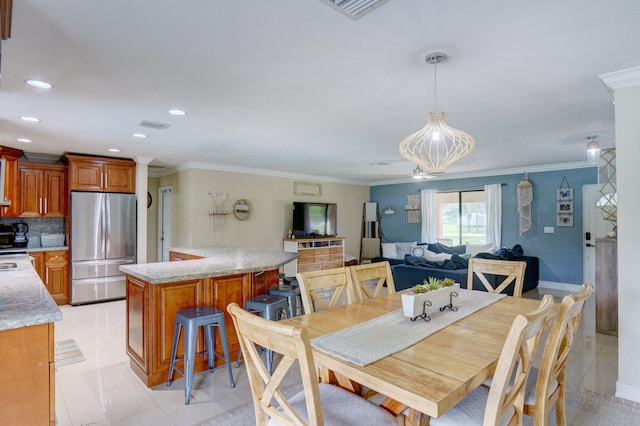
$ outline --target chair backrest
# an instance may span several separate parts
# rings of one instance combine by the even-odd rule
[[[468,268],[467,288],[471,290],[473,287],[474,276],[477,276],[488,292],[495,293],[502,293],[512,283],[514,283],[513,297],[522,297],[523,282],[526,266],[526,262],[520,261],[510,261],[475,258],[469,258]],[[496,276],[496,280],[500,277],[504,277],[504,280],[494,286],[488,280],[485,274],[491,274]]]
[[[354,303],[354,288],[348,268],[343,267],[316,271],[300,272],[296,274],[300,289],[302,301],[305,313],[310,313],[318,310],[331,308],[337,305],[343,295],[346,296],[346,304]]]
[[[351,278],[355,288],[355,295],[357,299],[362,300],[369,299],[380,295],[386,281],[387,292],[392,294],[396,292],[393,278],[389,262],[386,261],[359,265],[355,265],[350,267]],[[373,295],[367,286],[366,282],[372,280],[377,280]]]
[[[545,295],[537,309],[529,314],[517,315],[512,324],[499,358],[488,395],[483,425],[522,424],[523,414],[523,406],[527,380],[541,335],[544,330],[544,325],[552,310],[554,304],[552,296]],[[509,422],[501,421],[503,416],[510,416]]]
[[[542,421],[535,424],[547,424],[541,419],[546,419],[549,410],[557,401],[559,396],[564,396],[564,385],[570,350],[581,318],[585,303],[593,291],[593,285],[585,282],[577,294],[565,296],[561,303],[559,312],[555,318],[544,348],[538,373],[534,406],[534,418]],[[557,386],[552,385],[555,380]]]
[[[306,423],[284,397],[280,387],[283,379],[297,359],[299,365],[305,396],[306,408],[310,425],[323,425],[323,417],[317,375],[307,332],[304,328],[267,320],[246,311],[234,302],[226,307],[233,320],[245,362],[251,387],[256,425],[266,425],[270,417],[285,425],[298,425]],[[258,347],[265,347],[283,355],[273,374],[269,374],[258,352]],[[274,402],[278,403],[282,411],[274,406]]]

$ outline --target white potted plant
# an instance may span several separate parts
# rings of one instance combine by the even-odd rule
[[[402,294],[403,315],[414,320],[420,316],[427,321],[430,319],[427,314],[427,306],[433,310],[448,306],[451,302],[451,293],[459,291],[460,285],[454,282],[452,278],[438,279],[430,276],[429,279],[415,286],[408,292]],[[425,306],[426,301],[431,303]]]

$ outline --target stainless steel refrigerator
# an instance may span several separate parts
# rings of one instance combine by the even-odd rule
[[[136,263],[136,202],[134,194],[79,192],[71,192],[71,227],[70,231],[71,271],[71,305],[107,300],[121,299],[126,296],[125,276],[119,269],[120,265]]]

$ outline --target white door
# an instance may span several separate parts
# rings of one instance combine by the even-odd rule
[[[169,261],[169,257],[168,250],[171,245],[171,239],[172,231],[171,227],[172,221],[172,186],[160,187],[158,190],[158,247],[158,260],[164,262]]]
[[[602,211],[597,205],[600,196],[597,183],[588,185],[583,185],[583,282],[589,282],[597,286],[595,279],[596,275],[596,265],[595,254],[596,238],[605,237],[612,228],[610,222],[603,219]]]

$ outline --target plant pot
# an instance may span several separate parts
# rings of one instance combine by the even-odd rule
[[[429,309],[432,311],[448,305],[451,303],[451,298],[450,293],[454,292],[458,292],[460,288],[460,284],[455,284],[452,286],[442,288],[424,293],[418,293],[408,292],[402,294],[402,303],[404,316],[413,319],[424,314],[426,314]],[[429,306],[424,306],[424,301],[428,301],[432,304]]]

